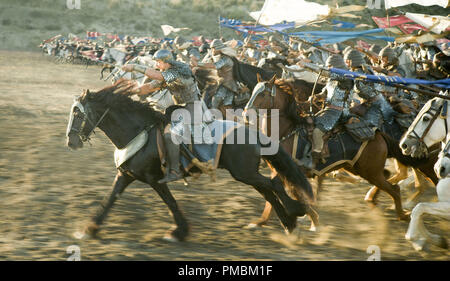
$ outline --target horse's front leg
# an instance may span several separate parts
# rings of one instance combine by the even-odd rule
[[[95,236],[98,232],[101,224],[102,224],[114,203],[127,186],[135,180],[134,178],[128,175],[118,171],[116,175],[115,179],[113,183],[113,189],[111,193],[103,199],[101,206],[97,211],[90,224],[87,225],[85,229],[83,234],[86,235]],[[76,237],[81,239],[82,237]]]
[[[168,188],[166,184],[160,184],[152,180],[150,184],[155,190],[166,204],[171,212],[173,216],[176,226],[175,228],[170,230],[171,231],[164,236],[165,240],[172,242],[184,241],[189,233],[189,228],[188,223],[186,219],[180,209],[175,199]]]

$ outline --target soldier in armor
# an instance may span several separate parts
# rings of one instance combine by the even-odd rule
[[[221,105],[225,108],[230,108],[232,107],[235,96],[236,95],[240,94],[239,84],[235,80],[233,74],[233,67],[234,63],[232,57],[233,54],[228,52],[226,54],[223,52],[226,48],[222,41],[218,39],[214,39],[211,43],[210,47],[212,50],[213,59],[214,63],[200,63],[194,62],[190,63],[194,66],[198,66],[206,68],[213,68],[217,69],[218,75],[221,79],[221,81],[216,93],[212,98],[211,104],[211,108],[219,108]]]
[[[392,123],[396,114],[389,103],[385,98],[380,91],[384,85],[376,83],[367,82],[357,79],[354,83],[354,90],[357,95],[365,101],[368,106],[368,110],[362,118],[367,123],[372,127],[382,128],[383,121],[390,123]],[[344,57],[345,62],[351,71],[369,74],[374,74],[373,70],[366,65],[365,64],[362,54],[356,50],[350,50]]]
[[[174,44],[176,50],[177,56],[177,60],[188,64],[193,56],[195,60],[200,60],[201,56],[199,51],[194,45],[193,47],[191,42],[189,42],[185,41],[182,37],[178,36],[174,39],[173,45]]]
[[[164,137],[169,167],[164,178],[159,181],[159,183],[165,183],[177,180],[182,178],[182,174],[179,167],[179,143],[191,138],[191,134],[185,131],[196,132],[193,136],[195,143],[203,142],[203,134],[197,135],[197,128],[203,129],[204,125],[201,117],[199,121],[194,116],[194,112],[203,117],[203,112],[208,113],[206,106],[200,99],[200,93],[189,65],[174,60],[171,52],[163,49],[156,52],[153,57],[157,63],[157,67],[160,71],[140,65],[126,65],[121,68],[125,71],[135,71],[143,73],[153,81],[141,87],[137,94],[140,95],[145,95],[149,93],[166,87],[172,93],[175,104],[184,106],[190,114],[190,123],[187,123],[182,117],[174,121],[172,116],[172,123],[168,124],[164,131]],[[207,118],[206,123],[213,120]],[[204,142],[212,141],[209,139]]]
[[[342,56],[334,54],[329,57],[326,62],[326,69],[317,65],[301,61],[299,62],[299,66],[308,68],[315,72],[319,72],[322,68],[322,74],[329,77],[327,82],[321,93],[315,96],[319,97],[323,97],[326,99],[325,108],[315,114],[315,127],[312,135],[313,141],[312,148],[313,166],[320,159],[322,158],[322,152],[324,144],[323,139],[326,133],[330,132],[339,124],[350,116],[349,108],[350,108],[353,84],[352,80],[348,79],[343,76],[328,72],[327,68],[334,68],[347,69],[342,57]]]
[[[200,36],[198,40],[202,43],[201,44],[198,49],[201,55],[206,55],[206,54],[208,51],[210,47],[206,40],[205,40],[203,36]]]

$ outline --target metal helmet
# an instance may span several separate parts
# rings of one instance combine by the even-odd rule
[[[360,52],[356,50],[353,49],[344,54],[344,59],[345,61],[349,60],[350,61],[350,65],[347,65],[351,68],[355,68],[360,67],[365,64],[365,62],[364,58]]]
[[[330,56],[329,56],[326,61],[326,66],[329,67],[343,69],[348,69],[341,55],[334,54]]]
[[[370,47],[369,51],[370,50],[372,52],[376,53],[374,54],[379,54],[382,48],[378,45],[374,44]]]
[[[344,55],[353,49],[351,46],[348,46],[345,48],[344,49],[342,52],[343,56]]]
[[[215,48],[213,49],[219,50],[225,48],[225,46],[222,41],[218,39],[214,39],[211,43],[210,48]]]
[[[168,50],[164,49],[160,49],[153,55],[153,59],[156,60],[160,60],[167,63],[171,63],[173,61],[173,57],[172,53]]]
[[[395,64],[399,61],[398,60],[395,50],[391,48],[387,46],[386,45],[379,53],[379,58],[386,57],[388,58],[388,64],[391,65]]]

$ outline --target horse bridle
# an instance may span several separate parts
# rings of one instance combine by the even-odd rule
[[[252,95],[245,108],[245,110],[252,108],[253,104],[254,101],[259,94],[265,92],[266,90],[265,84],[268,82],[261,82],[257,84],[254,89]],[[272,87],[271,92],[270,109],[272,109],[274,105],[274,101],[276,94],[276,86],[275,83]],[[268,116],[268,117],[272,115],[270,114],[266,115]]]
[[[442,151],[443,157],[449,157],[450,159],[450,142],[449,140]]]
[[[447,108],[448,102],[444,100],[443,104],[436,108],[432,106],[419,117],[421,119],[424,114],[427,113],[432,110],[435,110],[435,113],[433,114],[431,119],[428,125],[425,129],[421,137],[415,131],[415,126],[418,124],[414,124],[414,126],[410,132],[408,133],[413,135],[412,137],[418,140],[419,143],[424,145],[429,153],[428,148],[424,141],[424,139],[437,119],[439,117],[443,119],[447,119]],[[444,121],[445,125],[446,135],[448,134],[448,128],[447,121]]]
[[[90,136],[105,117],[108,112],[109,112],[110,108],[107,108],[98,120],[99,121],[95,122],[89,117],[89,112],[91,112],[90,107],[86,105],[81,104],[78,100],[76,100],[72,107],[71,115],[71,119],[69,125],[70,126],[67,131],[67,136],[71,133],[69,132],[74,132],[80,137],[83,142],[90,140]],[[77,108],[82,116],[81,115],[82,121],[79,129],[73,128],[73,113],[75,108]],[[84,135],[83,133],[86,123],[90,123],[92,127],[88,134]]]

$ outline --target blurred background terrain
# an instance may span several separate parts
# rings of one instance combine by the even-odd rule
[[[188,37],[196,35],[203,35],[207,38],[217,38],[222,35],[228,38],[242,38],[232,31],[223,28],[219,29],[218,19],[219,15],[223,17],[252,21],[247,12],[261,10],[264,0],[81,0],[81,9],[67,9],[66,0],[1,0],[0,5],[0,49],[9,50],[37,50],[36,46],[43,40],[58,34],[66,35],[72,33],[84,39],[86,31],[96,31],[102,33],[111,33],[125,35],[164,37],[160,26],[165,24],[177,27],[190,27],[190,31],[181,31],[180,35]],[[381,9],[367,9],[354,14],[359,17],[354,19],[344,18],[335,18],[358,23],[364,23],[376,27],[370,16],[387,16],[383,4]],[[447,16],[450,11],[437,6],[427,7],[425,12],[422,6],[414,5],[401,7],[400,11],[422,13]],[[354,5],[366,5],[366,0],[315,0],[311,2],[335,6],[336,2],[339,6]],[[395,15],[400,13],[394,10],[389,10],[390,15]],[[316,27],[309,27],[305,29],[319,29]],[[172,37],[177,36],[170,33]]]

